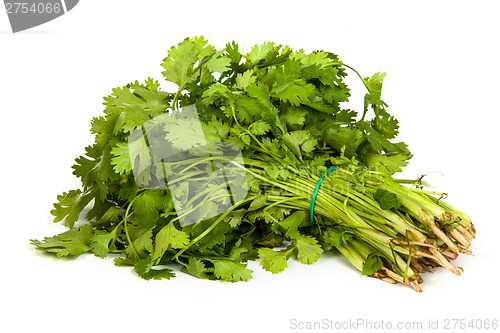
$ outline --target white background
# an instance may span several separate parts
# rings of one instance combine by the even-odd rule
[[[0,331],[5,332],[103,332],[113,330],[124,332],[153,330],[160,332],[295,332],[290,321],[307,322],[329,320],[340,323],[364,319],[376,324],[404,321],[421,322],[423,329],[402,331],[428,332],[428,322],[438,320],[442,329],[446,319],[500,319],[498,277],[500,272],[497,254],[499,229],[498,160],[500,54],[498,44],[500,28],[497,1],[244,1],[105,1],[83,0],[69,13],[51,22],[13,35],[3,8],[0,14],[0,156],[1,186],[0,297],[4,309],[0,311]],[[467,212],[474,221],[478,236],[471,248],[474,254],[454,262],[465,270],[460,278],[444,270],[424,274],[423,294],[401,285],[391,285],[362,276],[339,255],[326,254],[315,264],[307,266],[291,260],[285,273],[272,275],[253,262],[254,278],[245,284],[203,281],[181,273],[171,281],[143,281],[130,268],[114,267],[112,260],[85,255],[75,259],[57,259],[34,250],[29,244],[29,239],[39,239],[64,231],[65,227],[53,223],[49,212],[58,194],[80,186],[71,169],[73,162],[94,139],[89,130],[91,117],[102,115],[102,98],[115,87],[151,76],[162,81],[160,64],[169,48],[188,36],[203,35],[218,49],[234,39],[247,51],[255,44],[270,40],[311,51],[317,49],[332,51],[366,77],[381,70],[389,73],[384,83],[383,98],[402,126],[400,139],[408,144],[415,157],[403,174],[412,179],[430,171],[441,171],[445,176],[435,176],[440,188],[450,193],[448,202]],[[363,87],[353,78],[353,108],[362,106]]]

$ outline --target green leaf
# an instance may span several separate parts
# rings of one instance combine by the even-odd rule
[[[298,230],[299,226],[306,218],[306,212],[304,211],[296,211],[286,218],[280,222],[279,223],[280,227],[282,227],[285,231],[285,236],[290,238],[294,238],[299,235],[299,231]]]
[[[95,170],[99,161],[99,159],[102,153],[97,149],[96,145],[85,147],[86,154],[75,159],[76,163],[72,166],[73,174],[81,179],[84,188],[88,188],[95,185],[96,179],[96,175]]]
[[[91,248],[93,253],[97,256],[104,258],[108,255],[110,246],[112,242],[115,242],[117,237],[115,228],[112,232],[99,231],[95,231],[93,236],[91,238]]]
[[[303,157],[302,153],[308,154],[312,152],[316,147],[318,143],[316,139],[312,136],[310,132],[305,130],[299,130],[284,134],[282,138],[283,141],[301,161]]]
[[[327,65],[330,61],[330,60],[327,53],[323,51],[315,51],[303,57],[301,57],[301,62],[304,64],[317,65],[324,66],[322,65]]]
[[[242,58],[242,54],[239,52],[239,48],[238,44],[234,41],[230,42],[232,43],[226,43],[226,51],[231,60],[231,63],[234,64],[239,65],[240,62]]]
[[[83,210],[89,203],[93,198],[94,196],[92,192],[88,193],[84,195],[81,190],[71,190],[62,194],[57,196],[58,203],[54,203],[54,208],[50,213],[55,217],[53,222],[59,222],[65,219],[65,226],[72,228],[78,220],[80,215]]]
[[[225,85],[219,82],[214,82],[216,83],[211,84],[207,89],[203,91],[202,96],[202,102],[208,105],[211,105],[218,101],[225,100],[230,100],[235,97],[232,96],[232,91]],[[229,113],[228,117],[232,117]]]
[[[134,267],[134,271],[141,277],[147,280],[150,280],[152,276],[149,273],[153,265],[151,258],[147,257],[149,258],[142,259],[135,262]]]
[[[301,79],[296,79],[291,82],[284,83],[280,85],[274,85],[273,90],[274,94],[281,100],[284,102],[288,102],[292,105],[297,106],[301,103],[305,103],[309,102],[311,98],[315,97],[315,88],[313,84],[308,84],[305,80]]]
[[[253,70],[248,70],[242,73],[238,73],[235,80],[236,82],[235,86],[239,89],[244,90],[250,85],[255,83],[256,81],[256,77]]]
[[[128,177],[122,179],[122,181],[120,184],[121,187],[118,192],[118,198],[123,201],[130,202],[136,197],[139,190],[139,187],[135,181],[133,176],[129,175]]]
[[[271,42],[266,42],[261,45],[254,45],[249,53],[245,56],[252,64],[256,64],[260,61],[265,59],[268,54],[272,52],[275,48],[275,43]]]
[[[221,54],[226,50],[222,50],[215,52],[215,54],[210,57],[204,64],[210,73],[214,73],[215,72],[219,73],[223,73],[228,70],[229,65],[230,67],[231,60],[229,56],[223,55]]]
[[[286,112],[282,114],[283,119],[288,126],[303,126],[305,122],[307,111],[297,108],[288,108]]]
[[[194,66],[196,62],[206,56],[215,52],[215,50],[212,46],[208,45],[206,40],[202,37],[196,38],[187,38],[176,47],[172,47],[168,53],[168,55],[163,61],[161,65],[165,69],[162,73],[167,81],[175,83],[180,87],[185,87],[186,84],[195,80],[199,75],[197,71],[194,71]]]
[[[280,152],[282,152],[282,147],[281,149],[280,141],[277,139],[275,139],[271,140],[271,139],[267,137],[263,137],[261,140],[262,144],[273,153],[277,155],[280,155]]]
[[[367,167],[372,168],[377,171],[391,175],[396,172],[401,172],[403,167],[407,165],[408,161],[412,156],[408,153],[384,154],[371,153],[367,153],[360,157],[360,159]]]
[[[344,146],[345,148],[345,155],[349,158],[356,156],[358,147],[364,142],[365,136],[363,132],[357,128],[353,127],[335,127],[327,130],[323,140],[338,152],[340,152]]]
[[[241,95],[237,97],[236,102],[235,109],[235,113],[239,121],[245,124],[250,124],[261,117],[262,113],[267,110],[265,106],[260,103],[257,99],[249,97],[245,95]]]
[[[249,128],[252,134],[257,135],[264,135],[271,129],[271,125],[262,120],[259,120],[255,122],[251,124],[251,125]]]
[[[168,280],[176,276],[172,269],[167,268],[161,269],[153,269],[154,264],[151,258],[147,258],[137,261],[134,266],[134,269],[139,276],[146,280],[152,280],[150,279],[159,280],[166,279]]]
[[[299,235],[295,238],[294,243],[298,251],[297,257],[302,263],[307,264],[311,264],[315,262],[319,259],[321,253],[323,253],[323,250],[314,237],[308,236]]]
[[[111,162],[112,157],[111,153],[111,149],[109,145],[106,145],[103,149],[102,154],[100,158],[97,163],[93,169],[98,179],[104,182],[108,180],[113,181],[117,181],[121,178],[118,174],[114,172]]]
[[[182,248],[189,243],[189,238],[187,234],[183,231],[179,230],[174,226],[173,222],[170,222],[157,233],[155,238],[155,242],[153,258],[155,262],[160,259],[163,255],[169,248],[178,249]]]
[[[115,134],[118,134],[119,131],[123,131],[125,133],[129,133],[146,122],[150,120],[148,113],[138,106],[133,104],[123,104],[123,111],[119,115],[116,121],[115,126]]]
[[[367,257],[362,269],[362,275],[370,275],[376,272],[382,267],[383,263],[381,259],[377,253],[371,252]]]
[[[170,279],[175,277],[176,276],[172,269],[166,268],[162,269],[151,269],[149,272],[150,275],[153,280],[164,280],[162,279],[170,280]]]
[[[231,248],[230,253],[229,251],[228,259],[236,261],[245,262],[249,260],[253,260],[257,259],[258,255],[257,249],[254,246],[253,240],[251,235],[256,228],[252,225],[249,226],[249,231],[247,231],[243,237],[238,239]]]
[[[379,72],[374,74],[369,78],[364,78],[364,82],[369,91],[369,92],[366,96],[367,99],[369,103],[373,104],[380,103],[380,102],[382,87],[383,80],[387,74],[388,73]]]
[[[321,236],[327,248],[324,249],[332,249],[332,246],[343,246],[351,240],[353,236],[352,232],[339,225],[334,225],[336,226],[326,228],[322,233]]]
[[[231,63],[230,57],[226,55],[222,55],[226,50],[219,50],[212,55],[202,60],[200,82],[202,84],[209,84],[215,81],[214,73],[222,74],[228,70]]]
[[[371,144],[373,148],[376,152],[381,153],[385,151],[391,151],[393,148],[393,144],[384,136],[380,133],[374,128],[371,128],[368,133],[367,139]]]
[[[282,166],[276,165],[271,165],[273,166],[268,166],[265,168],[265,172],[272,180],[280,179],[284,180],[294,176],[289,170]]]
[[[197,258],[189,257],[188,263],[184,268],[183,266],[183,271],[187,272],[187,273],[199,278],[206,279],[211,279],[211,276],[208,271],[203,262]]]
[[[246,268],[246,264],[231,261],[227,260],[216,260],[210,259],[214,266],[214,274],[217,278],[225,280],[230,282],[247,281],[251,279],[252,277],[251,273],[254,271]]]
[[[379,132],[383,134],[386,138],[390,139],[394,138],[398,134],[399,124],[397,120],[394,117],[387,113],[387,111],[383,109],[379,109],[378,114],[371,122],[373,127]]]
[[[132,172],[132,164],[130,160],[129,147],[127,143],[120,143],[115,147],[113,148],[111,152],[114,156],[111,161],[114,166],[113,168],[116,173],[121,174],[126,174]]]
[[[297,106],[301,103],[308,103],[312,98],[316,96],[316,89],[314,85],[306,82],[306,80],[300,77],[301,64],[299,60],[293,60],[289,59],[276,71],[276,79],[273,84],[272,93],[277,97],[284,102],[288,102],[292,105]]]
[[[46,237],[41,241],[35,240],[31,240],[31,243],[39,249],[49,253],[53,253],[58,257],[62,257],[71,255],[74,256],[78,256],[83,253],[87,252],[91,250],[90,244],[92,235],[92,227],[88,225],[85,225],[80,227],[71,229],[58,235],[51,237]]]
[[[357,115],[357,112],[353,110],[345,109],[337,113],[336,117],[339,122],[348,123],[353,123]]]
[[[149,228],[153,226],[155,222],[159,215],[159,210],[162,210],[167,204],[170,197],[161,190],[147,189],[137,196],[132,206],[134,213],[141,220],[143,227]]]
[[[399,201],[396,194],[383,189],[377,189],[374,195],[374,197],[380,205],[380,206],[383,210],[398,209],[399,209],[401,205]]]
[[[105,103],[107,116],[105,122],[100,121],[92,127],[92,130],[102,133],[103,137],[99,140],[118,134],[131,132],[136,127],[142,125],[142,123],[152,118],[165,112],[173,95],[162,91],[154,90],[156,84],[146,81],[147,86],[140,84],[137,81],[126,86],[113,89],[113,93],[105,98]]]
[[[100,202],[94,202],[93,208],[87,213],[86,218],[90,221],[95,217],[96,221],[90,223],[95,226],[106,224],[112,224],[120,222],[120,218],[121,208],[116,207],[116,204],[108,201]]]
[[[259,257],[263,259],[260,264],[266,270],[274,274],[280,273],[286,269],[290,251],[286,250],[287,251],[275,251],[269,248],[259,248],[258,251]]]
[[[214,115],[213,115],[207,126],[211,127],[217,131],[218,135],[221,139],[226,139],[229,133],[231,126],[226,122],[224,122],[220,120]]]
[[[244,209],[240,209],[238,210],[234,210],[230,213],[224,218],[224,221],[228,223],[231,228],[236,228],[241,224],[242,218],[246,213],[247,211]]]
[[[172,143],[173,148],[183,151],[188,151],[193,148],[207,145],[207,140],[201,124],[197,118],[180,118],[172,123],[167,123],[164,127],[166,132],[165,139]]]
[[[111,163],[115,172],[119,174],[130,174],[134,166],[138,176],[136,179],[141,184],[146,184],[150,181],[151,175],[149,171],[152,162],[151,153],[144,137],[140,136],[137,140],[126,143],[119,143],[111,150],[111,154],[115,156],[111,159]]]
[[[291,210],[290,209],[285,207],[274,206],[272,207],[267,207],[265,210],[265,221],[269,223],[271,222],[278,221],[282,221],[285,217],[285,216],[289,215]]]
[[[127,257],[134,260],[139,260],[149,256],[154,250],[153,243],[153,227],[149,230],[141,227],[137,227],[131,224],[128,228],[132,243],[131,247],[130,244],[125,250]]]
[[[252,201],[248,209],[248,211],[253,211],[263,207],[267,205],[267,196],[265,195],[260,195]]]
[[[98,117],[94,117],[91,122],[91,133],[96,135],[95,142],[96,140],[96,144],[103,145],[107,144],[114,134],[115,125],[117,117],[120,116],[118,112],[107,115],[107,117],[100,116]]]
[[[223,222],[217,224],[215,228],[213,228],[207,236],[202,238],[196,243],[199,250],[203,251],[207,249],[212,249],[218,245],[224,243],[228,237],[228,233],[232,232],[233,230],[227,222]],[[191,239],[195,238],[205,231],[211,226],[214,220],[212,219],[202,219],[201,222],[183,227],[183,230],[188,233]],[[214,207],[215,205],[213,202],[212,204]]]
[[[268,86],[261,82],[257,82],[249,85],[246,89],[248,96],[258,100],[261,104],[268,108],[272,108],[273,106],[270,97],[270,91],[268,87]]]
[[[330,85],[326,86],[319,86],[319,90],[321,93],[324,100],[331,105],[340,112],[340,102],[345,102],[349,101],[350,94],[350,90],[346,84],[342,83],[334,84],[333,81]]]

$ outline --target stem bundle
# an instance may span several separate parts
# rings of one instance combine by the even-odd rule
[[[332,245],[340,252],[361,272],[370,253],[376,253],[383,260],[383,266],[370,276],[392,283],[398,282],[414,286],[417,291],[421,291],[420,284],[423,280],[419,274],[426,271],[424,267],[434,270],[438,265],[459,276],[461,268],[452,265],[451,261],[457,258],[459,254],[471,254],[469,248],[475,235],[475,229],[469,217],[459,212],[427,192],[418,188],[403,186],[407,181],[396,181],[389,176],[351,166],[351,170],[345,167],[333,172],[326,177],[316,198],[315,215],[315,224],[310,231],[325,245],[331,244],[331,232],[349,234],[343,240]],[[274,205],[308,211],[310,206],[310,198],[319,177],[310,175],[306,177],[295,177],[279,181],[268,180],[267,188],[268,198]],[[384,210],[374,196],[379,188],[394,194],[401,207]],[[308,197],[309,200],[293,200],[294,197]],[[443,193],[433,193],[441,197]]]

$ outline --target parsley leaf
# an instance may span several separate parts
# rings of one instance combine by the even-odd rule
[[[378,254],[374,253],[370,253],[367,258],[363,266],[362,273],[364,275],[370,275],[378,271],[383,265],[383,263]]]
[[[283,271],[288,267],[287,262],[290,256],[290,251],[286,250],[280,251],[275,251],[271,249],[267,248],[260,248],[258,251],[259,257],[264,259],[261,262],[261,266],[266,270],[274,274],[279,273]]]
[[[216,51],[212,46],[207,45],[207,41],[203,39],[203,37],[193,39],[187,38],[176,47],[174,47],[168,52],[168,56],[163,61],[162,66],[165,70],[162,73],[167,80],[176,84],[180,87],[185,87],[187,83],[192,82],[198,78],[200,72],[194,71],[194,66],[197,61]]]
[[[84,225],[80,227],[71,229],[58,235],[51,237],[46,237],[41,241],[35,240],[31,240],[31,243],[39,249],[43,250],[49,253],[53,253],[58,257],[63,257],[71,255],[74,256],[78,256],[83,253],[90,251],[91,249],[90,245],[92,236],[92,228],[88,225]]]
[[[216,277],[230,282],[247,281],[251,279],[253,271],[246,268],[246,264],[231,261],[227,260],[216,260],[210,259],[210,261],[214,266],[214,274]]]
[[[187,245],[189,241],[188,235],[183,231],[179,230],[174,226],[173,222],[171,222],[164,227],[156,234],[155,241],[155,247],[153,256],[153,260],[156,261],[160,259],[163,255],[169,248],[178,249],[183,247]]]
[[[113,244],[117,239],[116,227],[112,232],[106,232],[97,230],[91,238],[91,248],[92,252],[98,256],[104,258],[108,255],[110,246],[115,245]]]
[[[396,194],[383,189],[377,189],[374,195],[374,197],[380,205],[382,209],[387,210],[394,209],[398,209],[401,205],[398,200]]]
[[[303,160],[303,153],[308,154],[314,151],[317,145],[317,140],[313,137],[309,131],[303,130],[299,130],[284,134],[282,138],[284,142],[293,152],[300,160]]]
[[[310,236],[299,235],[295,238],[294,243],[298,251],[297,253],[297,257],[302,263],[307,264],[311,264],[315,262],[319,259],[321,253],[323,253],[323,250],[316,239]]]
[[[82,211],[90,202],[94,196],[92,192],[85,194],[84,195],[80,189],[69,191],[57,196],[59,202],[54,204],[54,209],[50,212],[54,217],[55,215],[54,222],[58,222],[64,220],[65,225],[70,228],[74,226],[75,222],[77,222]]]

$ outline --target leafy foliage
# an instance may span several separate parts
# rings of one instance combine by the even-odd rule
[[[261,258],[261,267],[272,273],[283,272],[292,256],[305,264],[315,263],[324,251],[337,249],[366,275],[377,275],[386,262],[397,273],[415,281],[418,275],[407,264],[413,249],[402,240],[435,243],[439,236],[420,226],[430,222],[412,213],[431,206],[438,219],[448,215],[470,229],[468,218],[454,216],[444,207],[425,196],[401,189],[391,176],[407,164],[411,155],[405,143],[392,141],[399,132],[399,123],[387,110],[387,104],[381,100],[384,72],[364,78],[332,53],[323,51],[308,53],[271,42],[253,46],[245,55],[234,41],[218,51],[202,37],[188,38],[171,48],[161,64],[165,80],[177,84],[177,90],[170,93],[161,90],[159,82],[149,78],[142,83],[136,81],[114,89],[104,100],[104,115],[91,120],[91,131],[95,136],[95,143],[87,147],[84,155],[76,158],[73,174],[82,181],[82,188],[68,191],[57,197],[52,213],[55,222],[63,221],[70,230],[55,236],[31,241],[37,248],[61,257],[91,252],[103,259],[111,253],[119,254],[115,265],[132,266],[135,272],[144,279],[169,279],[175,276],[172,265],[182,265],[182,271],[199,278],[234,282],[250,280],[252,272],[245,262]],[[183,153],[209,146],[211,162],[193,158],[176,162],[181,181],[175,183],[185,194],[174,194],[164,185],[153,188],[144,185],[165,176],[165,169],[153,159],[154,138],[133,134],[160,131],[172,151]],[[234,189],[226,183],[207,186],[196,186],[186,180],[221,177],[214,168],[224,170],[224,157],[213,143],[229,143],[241,149],[244,165],[232,160],[228,163],[246,170],[247,180],[236,185],[249,191],[246,199],[235,202]],[[342,107],[352,94],[344,79],[350,69],[358,75],[367,88],[362,113]],[[200,121],[187,117],[168,122],[160,129],[144,125],[155,118],[175,115],[182,108],[195,105]],[[334,164],[339,170],[326,177],[316,201],[315,220],[309,221],[310,200],[319,175]],[[182,207],[196,213],[197,223],[181,227],[175,207]],[[87,207],[87,225],[74,227]],[[213,216],[220,204],[231,206],[221,215]],[[381,188],[398,188],[394,192]]]

